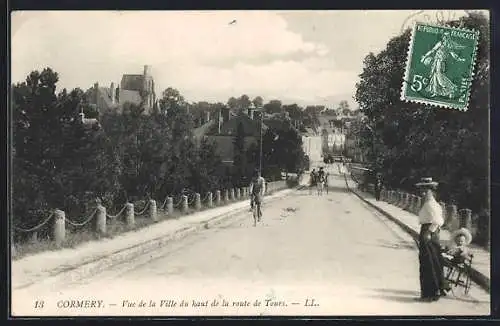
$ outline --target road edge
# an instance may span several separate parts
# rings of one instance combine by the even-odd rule
[[[42,279],[47,278],[56,279],[65,282],[72,282],[93,276],[104,270],[120,264],[135,258],[140,255],[148,253],[174,240],[178,240],[204,229],[218,225],[243,212],[248,210],[248,207],[242,207],[229,212],[224,213],[193,225],[181,228],[152,239],[147,240],[138,244],[120,249],[110,253],[81,263],[77,265],[63,266],[59,266],[46,272],[47,274],[40,278]],[[276,196],[267,200],[271,202],[283,199],[295,191],[300,190],[304,186],[299,186],[276,191],[269,196]],[[39,282],[40,279],[26,282],[12,287],[12,290],[20,290],[26,288]]]
[[[410,227],[383,209],[375,205],[368,201],[361,195],[355,190],[348,186],[347,179],[345,180],[348,190],[354,194],[365,203],[376,210],[382,214],[410,235],[414,240],[418,241],[419,233],[414,230]],[[491,290],[490,279],[486,276],[473,267],[471,267],[470,271],[470,275],[471,280],[480,286],[484,290],[491,294]],[[345,174],[344,173],[344,178],[347,178]]]

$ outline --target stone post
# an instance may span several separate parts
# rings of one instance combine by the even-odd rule
[[[167,202],[166,207],[167,205],[167,211],[168,215],[172,215],[174,210],[173,203],[173,198],[171,197],[167,197]]]
[[[182,211],[183,213],[187,213],[188,211],[188,197],[185,195],[184,195],[180,198],[182,198]]]
[[[399,207],[403,209],[405,208],[406,198],[406,194],[405,192],[401,192],[400,194],[400,198]]]
[[[129,228],[133,228],[135,226],[135,222],[134,205],[131,203],[126,203],[126,207],[125,211],[126,217],[126,223]]]
[[[418,214],[420,208],[419,205],[418,200],[418,196],[416,195],[412,195],[412,210],[413,214]]]
[[[216,190],[216,204],[217,206],[221,204],[221,192],[220,190]]]
[[[444,222],[443,227],[446,228],[448,227],[446,219],[447,219],[447,211],[446,207],[447,207],[446,203],[442,201],[439,202],[439,203],[442,209],[442,215]]]
[[[406,192],[402,192],[401,205],[400,207],[404,210],[405,210],[407,202],[407,194]]]
[[[446,222],[447,228],[448,230],[453,231],[457,230],[460,226],[460,223],[458,214],[458,210],[457,206],[452,204],[447,206]]]
[[[201,195],[198,193],[196,193],[195,196],[195,208],[196,210],[200,210],[201,208]]]
[[[239,193],[239,189],[237,188],[235,188],[234,191],[235,196],[234,199],[236,200],[240,199]]]
[[[407,195],[407,205],[406,210],[410,212],[411,213],[413,213],[414,203],[414,195],[409,193]]]
[[[207,195],[207,207],[211,208],[213,207],[213,203],[212,192],[209,192]]]
[[[106,208],[98,203],[97,207],[96,226],[96,230],[98,234],[102,235],[106,234]]]
[[[32,244],[36,244],[38,241],[38,233],[39,232],[35,231],[31,233],[31,242]]]
[[[157,208],[156,201],[152,199],[150,201],[149,211],[149,215],[151,219],[153,222],[157,222],[158,221]]]
[[[65,212],[61,210],[57,209],[56,209],[54,213],[54,219],[55,217],[54,225],[53,234],[56,247],[61,247],[65,239],[66,232],[65,227]]]
[[[226,189],[224,191],[224,201],[227,203],[229,200],[229,191],[230,190]]]
[[[422,206],[422,198],[421,196],[417,196],[417,210],[416,215],[418,215]]]
[[[415,202],[414,197],[416,196],[412,194],[408,194],[408,206],[407,210],[412,213],[414,213],[414,206]]]
[[[410,202],[410,194],[405,192],[403,194],[403,207],[402,207],[403,209],[408,211],[409,210]]]
[[[234,192],[234,188],[231,188],[230,191],[229,199],[232,201],[233,201],[235,196]]]
[[[468,229],[468,230],[472,232],[472,211],[469,209],[464,209],[460,211],[461,215],[460,223],[460,227],[464,227]]]
[[[385,189],[381,189],[380,196],[381,201],[386,201],[386,191]]]
[[[396,193],[396,199],[395,206],[401,207],[399,206],[401,206],[402,198],[402,193],[398,190]]]

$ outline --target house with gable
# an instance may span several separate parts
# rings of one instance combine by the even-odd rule
[[[143,106],[146,114],[151,113],[156,104],[156,97],[154,80],[151,74],[151,67],[145,64],[143,74],[123,74],[120,85],[116,85],[112,81],[109,87],[103,87],[97,83],[87,92],[88,100],[89,104],[95,107],[98,112],[101,113],[111,110],[122,112],[125,103],[130,103],[139,106]]]

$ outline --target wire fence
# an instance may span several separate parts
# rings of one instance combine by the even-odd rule
[[[206,192],[203,196],[189,189],[182,189],[180,193],[170,195],[165,198],[160,206],[155,210],[150,208],[153,202],[151,199],[137,202],[142,203],[139,208],[131,203],[125,203],[116,214],[108,213],[100,203],[83,219],[73,219],[64,215],[64,224],[56,223],[52,225],[52,232],[56,233],[56,229],[67,226],[78,228],[73,232],[79,232],[77,229],[85,226],[97,219],[96,229],[97,233],[104,222],[104,229],[107,224],[113,225],[121,216],[126,215],[125,222],[135,225],[134,216],[146,216],[149,210],[151,217],[156,216],[158,209],[164,210],[172,208],[175,210],[183,210],[196,204],[196,209],[201,209],[204,207],[213,207],[212,205],[228,204],[236,200],[242,200],[246,198],[248,194],[245,187],[240,188],[228,188],[220,190]],[[55,215],[57,210],[51,210],[47,216],[39,223],[31,227],[18,226],[14,226],[12,231],[25,234],[36,233],[43,228],[46,227]],[[103,207],[105,212],[103,222],[100,209],[99,207]],[[275,187],[270,187],[277,191],[282,186],[278,185]],[[133,208],[131,212],[126,210],[130,207]],[[64,231],[62,236],[65,237]],[[174,207],[166,207],[170,205]]]
[[[476,241],[482,245],[489,246],[490,240],[490,212],[475,213],[470,209],[463,207],[459,208],[454,204],[440,202],[443,208],[443,213],[445,220],[445,225],[451,229],[462,227],[469,229]],[[399,190],[390,189],[386,189],[380,194],[384,193],[380,199],[417,215],[421,207],[416,207],[423,204],[422,197]],[[374,194],[375,188],[373,184],[369,185],[373,187],[366,187],[367,183],[361,183],[352,171],[348,174],[357,187],[364,186],[361,190],[369,193]],[[344,174],[347,187],[349,187],[346,174]]]

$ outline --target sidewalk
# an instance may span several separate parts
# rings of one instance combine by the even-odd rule
[[[48,251],[22,258],[11,263],[11,280],[13,288],[23,288],[48,277],[56,276],[71,271],[76,273],[79,278],[84,278],[103,269],[146,253],[160,246],[173,239],[177,239],[204,228],[219,224],[224,220],[249,209],[249,200],[244,200],[174,219],[168,219],[135,231],[128,232],[111,239],[105,239],[87,242],[80,245],[76,248],[67,248],[59,250]],[[283,198],[295,190],[293,189],[284,189],[266,197],[266,202]],[[75,279],[74,274],[70,278]]]
[[[417,216],[396,206],[395,206],[383,201],[376,201],[373,195],[361,191],[357,189],[357,184],[346,175],[346,180],[350,190],[365,202],[376,209],[397,224],[407,232],[411,234],[413,238],[417,239],[419,234],[420,227]],[[490,291],[490,252],[478,246],[472,245],[469,247],[474,255],[472,267],[471,279],[488,292]],[[440,233],[441,240],[445,245],[450,239],[450,233],[448,230],[442,229]]]

